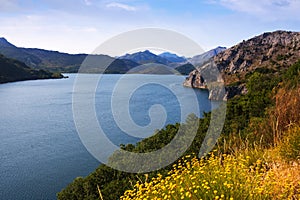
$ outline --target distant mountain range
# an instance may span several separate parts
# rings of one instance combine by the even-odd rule
[[[158,55],[159,56],[166,59],[170,62],[173,63],[183,63],[187,62],[187,58],[178,56],[178,55],[172,53],[166,52],[163,53]]]
[[[172,62],[167,59],[162,57],[155,54],[154,54],[148,50],[131,54],[127,54],[123,56],[119,57],[119,59],[125,59],[130,60],[142,65],[144,64],[155,63],[160,64],[167,65],[171,63]]]
[[[0,38],[0,53],[9,58],[15,59],[25,63],[25,64],[34,69],[39,69],[48,70],[52,72],[71,73],[76,73],[85,59],[89,56],[89,66],[80,72],[89,73],[105,73],[110,74],[137,73],[162,74],[171,73],[175,73],[187,74],[194,69],[194,65],[205,62],[219,52],[224,49],[219,47],[201,55],[189,59],[167,52],[157,55],[147,50],[146,51],[129,54],[115,58],[105,55],[72,54],[63,53],[59,52],[33,48],[20,48],[10,43],[4,38]],[[161,65],[168,66],[164,70],[162,66],[158,67],[157,65]],[[135,68],[141,65],[146,65],[136,69]],[[175,68],[178,72],[174,71]]]
[[[82,63],[89,54],[71,54],[63,53],[56,51],[52,51],[40,49],[30,48],[20,48],[10,43],[4,38],[0,38],[0,53],[9,58],[12,58],[18,60],[35,69],[41,69],[48,70],[54,72],[77,73]],[[115,59],[111,57],[104,55],[91,55],[92,59],[98,63],[106,63],[108,58],[112,63],[106,70],[105,73],[124,73],[130,69],[138,65],[138,64],[131,61]],[[87,71],[93,73],[97,71],[95,68],[96,66],[91,68]]]

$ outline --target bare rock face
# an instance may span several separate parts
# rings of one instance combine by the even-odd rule
[[[265,68],[272,69],[276,71],[279,71],[288,67],[300,59],[300,32],[274,31],[276,32],[265,33],[248,40],[240,43],[220,53],[211,59],[216,66],[222,76],[222,79],[218,78],[217,82],[224,81],[225,85],[233,84],[238,82],[242,83],[248,73],[250,73],[259,68]],[[194,70],[187,79],[184,84],[185,86],[196,87],[201,86],[201,76],[205,67],[201,66],[197,66],[197,70]],[[231,98],[237,95],[247,93],[247,88],[244,84],[232,87],[226,87],[227,92],[224,98]],[[209,83],[203,75],[204,82]]]
[[[278,31],[270,33],[265,33],[259,36],[253,38],[247,41],[244,41],[220,53],[214,57],[214,61],[223,75],[224,80],[225,78],[225,83],[229,84],[237,81],[237,79],[242,80],[246,74],[258,68],[266,67],[269,68],[275,68],[288,67],[292,64],[296,62],[300,57],[300,32],[295,32]]]
[[[201,71],[195,70],[193,71],[192,71],[186,79],[186,80],[183,85],[186,87],[189,87],[201,89],[206,89],[207,87],[205,81],[200,72]]]
[[[237,95],[243,94],[247,94],[248,91],[245,84],[243,84],[236,86],[226,87],[226,94],[224,98],[225,100],[228,99],[232,98]]]

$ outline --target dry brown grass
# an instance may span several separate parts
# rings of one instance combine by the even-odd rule
[[[284,131],[285,131],[290,127],[294,125],[295,123],[300,121],[300,86],[297,87],[297,88],[289,90],[285,88],[280,88],[275,97],[276,103],[276,105],[274,109],[270,110],[270,118],[269,122],[272,127],[273,131],[274,139],[275,143],[278,143],[282,139]]]

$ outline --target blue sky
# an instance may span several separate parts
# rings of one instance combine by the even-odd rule
[[[154,27],[173,30],[183,34],[195,41],[206,50],[219,46],[229,47],[243,40],[268,31],[283,30],[300,31],[300,0],[294,0],[192,0],[188,1],[184,0],[74,0],[0,0],[0,37],[4,37],[17,46],[41,48],[71,53],[90,53],[99,45],[111,37],[120,33],[140,28]]]

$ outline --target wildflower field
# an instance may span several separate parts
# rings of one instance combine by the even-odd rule
[[[253,163],[250,156],[238,155],[239,156],[227,155],[215,156],[213,152],[208,159],[198,159],[195,157],[191,159],[191,156],[187,156],[174,166],[173,170],[170,171],[168,176],[164,178],[160,175],[148,182],[137,182],[133,190],[127,190],[121,200],[138,199],[187,199],[202,200],[217,199],[226,199],[230,200],[237,199],[253,199],[257,200],[264,199],[300,199],[300,167],[296,166],[290,167],[278,165],[271,168],[263,160],[258,159]]]

